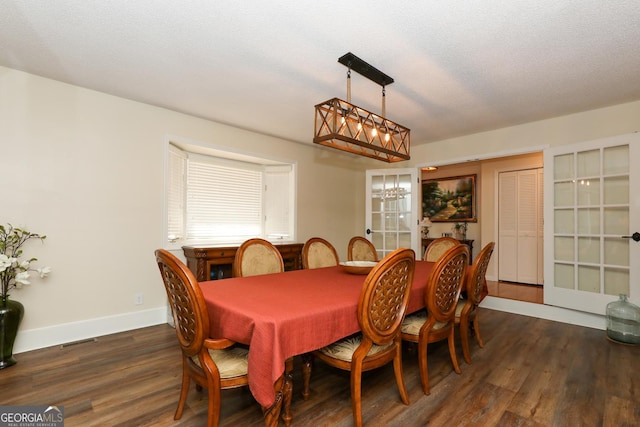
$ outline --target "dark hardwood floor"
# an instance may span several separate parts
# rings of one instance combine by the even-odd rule
[[[453,372],[445,343],[435,343],[429,349],[431,396],[423,395],[419,380],[416,355],[409,346],[404,353],[404,375],[412,405],[406,406],[400,402],[391,365],[363,374],[363,415],[366,426],[571,426],[640,426],[640,348],[610,342],[603,331],[484,309],[481,313],[481,329],[486,347],[480,350],[474,339],[471,346],[472,365],[465,364],[458,343],[458,356],[462,371],[460,376]],[[204,426],[206,421],[206,398],[191,386],[187,407],[180,421],[173,421],[180,385],[180,357],[174,330],[166,324],[102,337],[96,341],[17,354],[18,364],[0,371],[0,405],[64,405],[65,426]],[[300,361],[296,358],[292,409],[294,426],[353,426],[348,373],[334,370],[317,361],[311,383],[312,397],[306,402],[300,396]],[[261,410],[247,388],[223,391],[221,421],[222,426],[263,426]]]

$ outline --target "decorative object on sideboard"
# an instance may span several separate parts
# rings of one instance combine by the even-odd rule
[[[466,222],[456,222],[453,226],[452,228],[454,235],[455,238],[459,240],[465,240],[468,238],[466,237],[467,233],[468,223]]]
[[[419,224],[421,228],[421,234],[422,238],[428,238],[429,236],[429,228],[434,224],[430,221],[429,217],[424,217],[420,222]]]
[[[385,89],[386,85],[393,83],[394,79],[385,74],[356,56],[350,52],[337,59],[340,63],[348,67],[347,78],[347,102],[336,97],[315,106],[315,125],[313,142],[325,146],[391,163],[410,159],[410,130],[386,118],[386,94]],[[382,86],[382,110],[380,115],[368,111],[351,103],[351,69]]]
[[[17,362],[13,356],[13,348],[20,323],[24,314],[24,306],[19,302],[9,298],[9,293],[12,289],[21,287],[30,284],[30,271],[37,271],[41,278],[45,278],[51,270],[49,267],[33,268],[32,263],[38,260],[34,258],[20,260],[23,253],[22,246],[30,239],[44,240],[46,236],[30,232],[22,228],[13,227],[10,223],[6,225],[0,225],[0,282],[1,286],[0,301],[0,370],[13,365]]]

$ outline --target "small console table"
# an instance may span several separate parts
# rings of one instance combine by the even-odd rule
[[[188,268],[193,272],[198,281],[203,281],[223,279],[232,277],[232,268],[235,255],[239,246],[228,246],[220,247],[212,246],[208,247],[192,246],[183,246],[182,248],[186,259]],[[284,262],[285,271],[294,270],[298,270],[302,268],[301,255],[303,244],[297,243],[291,243],[289,244],[274,244],[281,254]]]
[[[473,262],[473,244],[474,240],[466,240],[468,239],[461,240],[459,239],[461,243],[467,245],[469,248],[469,264],[471,265]],[[429,244],[435,240],[437,239],[435,238],[423,238],[422,241],[422,253],[423,255],[425,251]]]

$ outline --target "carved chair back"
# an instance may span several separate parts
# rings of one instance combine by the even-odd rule
[[[236,252],[233,265],[233,273],[234,277],[242,277],[283,272],[284,266],[282,256],[276,247],[268,241],[260,238],[254,238],[243,242]]]
[[[348,246],[348,257],[349,261],[371,261],[378,262],[378,257],[377,252],[375,246],[367,239],[363,237],[359,236],[355,236],[350,239]]]
[[[313,237],[307,241],[303,247],[302,254],[302,263],[304,269],[310,269],[334,266],[339,265],[339,259],[334,246],[326,240],[319,237]]]
[[[431,242],[425,251],[424,258],[422,258],[426,261],[436,262],[447,250],[456,245],[461,244],[459,240],[449,237],[441,237]]]

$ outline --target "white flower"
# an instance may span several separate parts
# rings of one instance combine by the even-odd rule
[[[41,267],[37,269],[38,274],[39,272],[40,278],[44,278],[52,271],[50,267],[46,266],[45,267]]]
[[[23,271],[25,272],[20,272],[16,274],[15,279],[16,285],[17,287],[21,287],[23,285],[30,285],[31,282],[29,281],[30,275],[28,271]]]
[[[23,228],[14,227],[10,224],[0,224],[0,295],[3,299],[7,297],[12,289],[16,288],[20,288],[25,285],[30,285],[30,271],[37,271],[42,279],[52,270],[48,267],[44,267],[36,270],[34,263],[38,259],[34,257],[29,257],[25,260],[21,257],[23,253],[22,246],[29,240],[34,239],[44,241],[46,236],[30,232]]]
[[[0,272],[2,272],[9,268],[13,267],[16,262],[17,262],[17,258],[13,257],[8,257],[8,256],[4,254],[0,254]]]
[[[6,255],[4,254],[0,254],[0,272],[4,272],[7,268],[11,267],[12,263],[12,258],[10,258]]]

